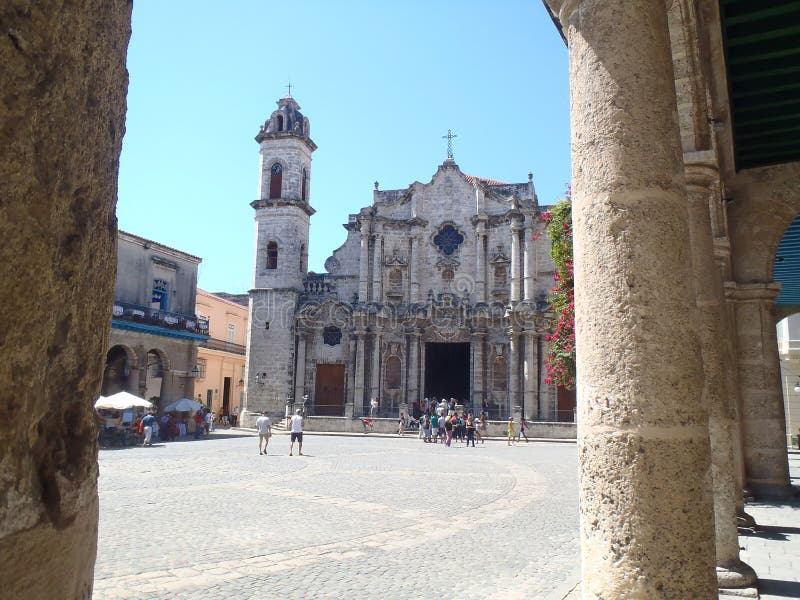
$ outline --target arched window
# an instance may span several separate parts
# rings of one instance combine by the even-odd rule
[[[278,199],[281,197],[282,183],[282,168],[279,163],[275,163],[271,168],[270,185],[270,190],[269,199]]]
[[[499,357],[494,361],[493,370],[493,391],[506,391],[508,383],[508,373],[507,362],[504,357]]]
[[[399,389],[401,385],[401,360],[396,356],[390,356],[386,362],[386,371],[385,384],[387,389]]]
[[[276,242],[272,241],[267,244],[267,250],[266,269],[277,269],[278,251],[278,246]]]
[[[284,120],[282,115],[278,115],[277,118],[277,130],[279,131],[283,131],[284,127]]]
[[[305,167],[302,172],[301,193],[301,200],[306,203],[307,200],[307,172]]]

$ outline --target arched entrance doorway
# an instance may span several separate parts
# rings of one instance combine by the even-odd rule
[[[135,355],[132,350],[120,345],[115,345],[107,352],[101,389],[101,394],[107,396],[122,391],[129,391],[137,395],[139,391],[132,375],[137,367],[136,362]]]

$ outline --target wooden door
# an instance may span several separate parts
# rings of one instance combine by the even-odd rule
[[[314,405],[314,414],[321,416],[344,416],[344,395],[345,369],[343,364],[316,364],[316,379]]]

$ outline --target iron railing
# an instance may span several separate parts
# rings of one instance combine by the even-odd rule
[[[200,319],[195,315],[188,315],[171,312],[121,301],[115,300],[112,311],[112,318],[127,321],[145,324],[169,329],[186,331],[203,335],[208,335],[208,319]]]

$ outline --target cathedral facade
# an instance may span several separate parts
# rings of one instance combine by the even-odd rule
[[[530,173],[524,183],[505,183],[464,174],[449,153],[427,184],[416,182],[401,190],[380,190],[376,181],[372,204],[349,216],[345,242],[325,261],[325,274],[308,272],[309,226],[314,211],[310,204],[311,160],[316,146],[311,139],[309,122],[292,96],[285,96],[255,138],[260,146],[259,197],[253,203],[256,227],[254,273],[248,334],[245,413],[269,412],[282,415],[287,404],[304,403],[308,414],[338,416],[368,415],[371,398],[378,398],[381,416],[396,416],[425,397],[454,398],[480,408],[485,401],[494,420],[522,414],[533,420],[559,420],[555,387],[545,382],[544,337],[547,326],[547,295],[554,279],[548,239]]]

